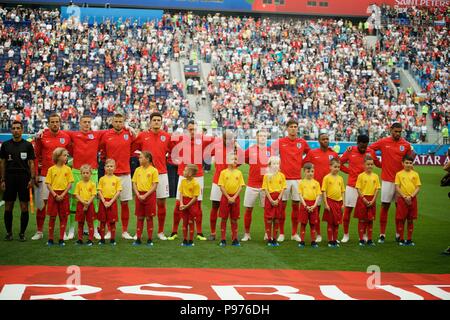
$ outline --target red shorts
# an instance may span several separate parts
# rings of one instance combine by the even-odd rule
[[[192,221],[194,221],[197,217],[199,213],[198,206],[198,201],[196,201],[196,202],[192,204],[192,206],[184,210],[180,210],[183,220]],[[192,200],[192,198],[184,197],[183,198],[183,204],[186,205]]]
[[[323,217],[322,221],[325,221],[331,224],[337,225],[342,223],[343,213],[342,214],[342,209],[343,201],[336,201],[329,198],[327,198],[327,202],[330,208],[330,210],[324,210]]]
[[[103,202],[100,201],[99,206],[98,216],[98,220],[102,222],[107,222],[109,223],[118,221],[118,214],[117,201],[114,202],[111,206],[112,207],[106,208],[103,203]],[[112,199],[105,198],[106,201],[110,201]]]
[[[70,207],[69,197],[67,193],[61,202],[56,201],[52,194],[49,194],[48,202],[47,207],[47,215],[54,217],[64,215],[69,215]],[[59,195],[63,193],[65,191],[53,191],[58,195]]]
[[[220,213],[220,217],[223,219],[228,219],[229,217],[232,219],[239,219],[240,217],[240,197],[238,196],[233,204],[229,203],[227,198],[223,195],[222,196],[220,203],[220,209],[219,207]],[[233,196],[235,195],[231,195],[229,196]]]
[[[371,221],[375,220],[376,214],[376,203],[374,203],[374,205],[369,208],[365,205],[362,198],[358,196],[357,202],[355,208],[354,217],[360,220],[367,220]],[[367,200],[372,202],[373,196],[370,196],[367,195],[363,197]]]
[[[89,221],[93,221],[95,216],[94,206],[93,203],[91,203],[86,211],[84,211],[84,207],[78,200],[76,210],[76,221],[79,222]]]
[[[399,220],[416,220],[418,216],[417,199],[417,197],[412,198],[412,202],[410,206],[407,205],[406,202],[403,197],[399,196],[397,199],[396,208],[396,219]]]
[[[143,201],[139,200],[136,195],[135,200],[135,215],[138,217],[154,217],[156,214],[156,191],[151,194]],[[143,195],[147,192],[139,192],[140,195]]]
[[[319,208],[317,207],[312,211],[314,212],[308,212],[308,210],[301,203],[300,207],[299,218],[299,222],[303,224],[307,224],[309,220],[310,225],[314,225],[318,223],[319,221]],[[314,205],[316,201],[314,200],[305,200],[305,202],[308,206],[312,206]]]
[[[281,219],[282,215],[282,201],[279,201],[279,202],[278,206],[273,206],[268,198],[269,197],[265,197],[264,214],[264,218],[267,219]],[[280,193],[275,192],[270,194],[273,200],[278,198]]]

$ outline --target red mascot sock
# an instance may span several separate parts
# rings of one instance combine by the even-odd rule
[[[137,219],[137,228],[136,233],[137,239],[141,239],[142,237],[143,230],[144,226],[144,219],[138,218]]]
[[[191,220],[188,225],[189,227],[189,240],[192,241],[193,241],[194,233],[194,222]]]
[[[403,220],[398,220],[397,223],[398,227],[398,231],[400,238],[401,241],[405,240],[404,239],[404,225],[405,221]]]
[[[78,240],[82,240],[83,238],[83,233],[84,223],[82,222],[78,222]]]
[[[300,229],[300,235],[301,241],[304,241],[305,240],[306,224],[303,224],[302,222]]]
[[[109,229],[111,233],[111,240],[114,239],[115,239],[116,233],[116,223],[114,222],[110,222],[109,225]]]
[[[48,228],[49,226],[49,230],[48,239],[50,240],[54,240],[54,229],[55,225],[56,217],[50,217],[49,223]]]
[[[407,223],[407,229],[408,227],[407,231],[408,235],[407,240],[412,240],[412,235],[414,228],[414,224],[413,220],[408,220]]]
[[[266,219],[264,220],[265,226],[265,231],[267,235],[268,239],[268,240],[272,240],[272,220]]]
[[[231,222],[232,238],[232,240],[237,240],[238,236],[237,237],[238,233],[238,225],[237,220],[232,219]]]
[[[221,240],[226,240],[226,233],[227,219],[222,218],[221,223]]]
[[[148,217],[147,220],[147,227],[148,239],[151,240],[153,235],[153,217]]]
[[[60,222],[60,240],[64,240],[65,230],[66,232],[67,220],[67,214],[63,214],[59,216]]]
[[[364,220],[359,220],[358,224],[358,228],[359,240],[363,240],[363,239],[365,232],[366,225]]]

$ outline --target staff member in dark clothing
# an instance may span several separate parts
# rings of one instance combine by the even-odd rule
[[[20,203],[21,213],[21,221],[19,237],[20,241],[25,241],[25,231],[27,227],[29,218],[28,208],[28,204],[30,200],[29,194],[29,190],[36,181],[34,162],[35,156],[34,149],[31,143],[22,138],[23,128],[23,124],[19,121],[13,121],[11,128],[13,139],[7,141],[2,144],[0,150],[0,175],[1,187],[4,192],[3,200],[5,201],[5,214],[4,218],[7,234],[5,240],[9,241],[13,240],[12,232],[13,212],[14,203],[18,194]]]

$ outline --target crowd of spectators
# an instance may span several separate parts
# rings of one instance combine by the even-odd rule
[[[446,7],[434,7],[418,9],[414,7],[402,8],[395,8],[384,6],[382,10],[386,25],[380,41],[381,46],[387,50],[393,50],[396,54],[396,64],[400,67],[410,71],[422,89],[425,97],[424,103],[428,104],[433,123],[433,128],[438,131],[447,126],[450,120],[450,101],[449,97],[450,73],[450,65],[449,34],[450,18]]]
[[[396,53],[379,45],[370,50],[364,43],[365,31],[348,21],[329,19],[281,19],[265,18],[261,19],[215,16],[194,19],[194,28],[198,31],[194,37],[202,51],[202,59],[212,62],[213,68],[208,78],[208,92],[211,99],[214,116],[221,126],[233,126],[247,128],[262,126],[276,128],[283,133],[285,120],[292,117],[299,120],[301,133],[309,139],[317,139],[321,129],[327,128],[333,141],[355,141],[357,134],[367,133],[373,141],[386,134],[386,129],[394,121],[402,122],[405,127],[406,137],[409,141],[418,142],[426,128],[426,123],[419,110],[419,99],[414,93],[400,92],[396,97],[388,82],[390,77],[389,62]]]
[[[26,132],[32,133],[37,131],[45,125],[46,117],[53,112],[59,112],[62,117],[64,129],[77,129],[80,115],[89,114],[93,116],[94,129],[106,128],[109,124],[109,116],[116,112],[127,114],[131,126],[145,126],[151,112],[158,110],[169,120],[167,124],[171,129],[183,126],[192,115],[188,102],[183,96],[183,85],[170,80],[170,61],[178,45],[172,19],[168,16],[157,22],[149,22],[139,26],[129,20],[113,23],[107,20],[103,23],[90,26],[75,19],[61,20],[59,10],[33,9],[18,7],[0,10],[0,118],[2,131],[8,131],[9,123],[17,119],[24,121]]]

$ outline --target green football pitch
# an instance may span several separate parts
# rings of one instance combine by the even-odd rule
[[[263,209],[258,207],[253,212],[252,231],[252,240],[239,247],[228,246],[224,248],[218,247],[218,241],[195,241],[195,247],[180,247],[180,239],[173,241],[163,241],[155,240],[155,245],[151,248],[145,246],[133,247],[131,241],[118,239],[118,246],[75,246],[75,240],[67,241],[65,247],[46,247],[46,238],[39,241],[29,240],[35,231],[36,224],[34,215],[30,215],[30,222],[26,233],[27,241],[22,243],[17,240],[20,217],[17,203],[14,213],[14,232],[15,240],[11,242],[0,240],[0,265],[101,266],[163,268],[220,268],[267,269],[326,270],[366,271],[369,265],[377,265],[385,272],[436,273],[450,273],[450,258],[439,254],[450,244],[450,200],[447,195],[450,189],[438,186],[444,172],[441,167],[415,167],[422,179],[422,188],[419,194],[419,217],[415,224],[413,239],[416,243],[416,247],[401,247],[394,241],[395,231],[394,225],[395,205],[391,206],[387,231],[387,241],[374,247],[359,247],[357,239],[357,220],[352,218],[350,228],[350,241],[339,248],[327,248],[325,223],[321,222],[323,240],[318,249],[314,249],[309,246],[300,250],[294,241],[285,241],[278,247],[267,247],[264,239]],[[203,229],[205,236],[209,235],[209,216],[211,204],[209,200],[203,202]],[[169,234],[172,226],[172,216],[175,199],[169,199],[167,205],[167,216],[164,233]],[[208,173],[205,178],[205,199],[209,199],[212,175]],[[135,215],[130,214],[130,233],[134,234],[136,227]],[[379,204],[378,202],[377,220],[374,226],[374,238],[377,238],[379,230]],[[243,236],[243,223],[244,211],[241,207],[241,218],[239,222],[239,237]],[[286,231],[290,230],[290,202],[287,209]],[[1,222],[0,234],[1,240],[6,236],[4,226]],[[248,173],[248,165],[242,168],[245,178]],[[306,240],[309,244],[309,226],[306,233]],[[227,235],[230,240],[230,228],[228,224]],[[118,222],[118,235],[121,231],[121,224]],[[44,231],[47,235],[47,219]],[[58,223],[54,235],[58,235]],[[133,202],[130,209],[132,214],[134,207]],[[343,236],[341,226],[339,239]],[[142,238],[146,242],[146,232]]]

